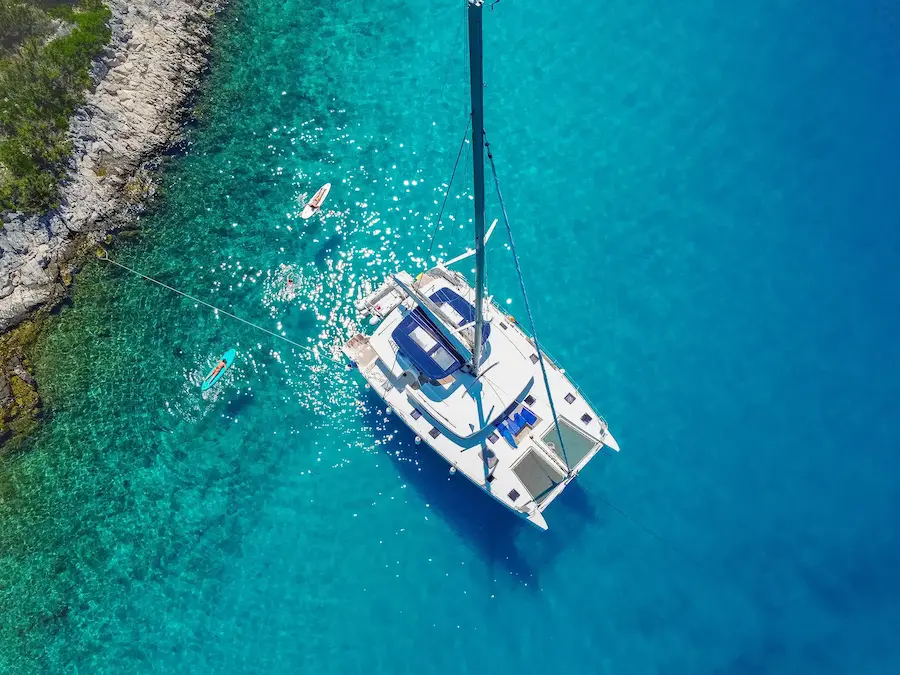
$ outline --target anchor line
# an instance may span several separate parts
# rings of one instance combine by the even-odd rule
[[[318,351],[277,333],[200,299],[131,268],[109,257],[105,249],[100,248],[103,254],[97,257],[108,262],[146,280],[170,291],[227,316],[302,350],[310,354],[316,359],[320,358]]]

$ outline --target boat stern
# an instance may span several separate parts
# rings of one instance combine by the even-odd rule
[[[370,342],[369,338],[361,333],[357,333],[350,338],[341,348],[342,352],[350,362],[361,370],[365,371],[377,360],[377,355]]]
[[[611,433],[607,428],[602,438],[603,444],[618,453],[620,450],[618,443]]]
[[[535,508],[533,512],[526,515],[526,519],[534,526],[543,531],[547,531],[549,527],[544,517],[542,512],[539,508]]]

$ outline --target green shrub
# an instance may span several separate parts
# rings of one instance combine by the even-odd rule
[[[0,183],[0,210],[39,212],[58,205],[58,181],[64,175],[72,147],[66,135],[70,116],[84,100],[85,91],[90,84],[89,69],[92,61],[102,50],[111,36],[106,24],[112,13],[98,0],[83,0],[73,9],[67,6],[55,8],[51,13],[74,24],[71,33],[44,44],[37,35],[27,38],[16,53],[0,59],[0,162],[6,170]]]
[[[47,13],[36,7],[18,0],[0,0],[0,57],[11,54],[28,38],[47,35],[51,28],[51,20]]]

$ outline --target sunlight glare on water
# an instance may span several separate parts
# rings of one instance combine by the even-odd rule
[[[339,358],[340,344],[357,329],[354,301],[393,270],[417,272],[472,245],[471,143],[464,148],[433,245],[431,237],[467,124],[464,2],[440,0],[235,0],[223,14],[211,66],[180,156],[166,160],[158,203],[141,219],[139,237],[121,233],[109,250],[113,259],[277,334],[281,340],[97,260],[85,261],[71,295],[33,356],[45,403],[45,420],[25,451],[0,460],[0,667],[2,673],[564,673],[896,673],[898,495],[893,423],[897,325],[896,132],[897,12],[834,2],[678,6],[644,2],[502,2],[485,11],[486,121],[542,342],[609,420],[623,453],[593,463],[548,511],[549,533],[532,531],[465,482],[403,430]],[[489,292],[523,324],[526,318],[502,223],[487,249]],[[229,347],[238,355],[218,385],[201,395],[199,384]],[[333,187],[319,214],[303,221],[302,206],[326,182]],[[488,224],[501,213],[489,195]]]

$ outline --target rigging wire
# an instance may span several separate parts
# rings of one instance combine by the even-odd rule
[[[456,54],[460,36],[466,17],[466,9],[464,6],[454,39],[450,44],[450,48],[446,57],[446,64],[438,100],[443,104],[446,86],[449,80],[450,73],[453,66],[453,58]],[[428,150],[425,157],[431,158],[435,146],[437,135],[437,122],[432,121]]]
[[[461,14],[460,21],[458,25],[456,34],[452,43],[453,48],[447,56],[447,64],[441,88],[440,99],[443,103],[443,99],[446,85],[449,79],[450,71],[452,67],[452,59],[456,52],[455,48],[459,40],[459,37],[463,27],[465,25],[467,16],[467,7],[463,6],[463,10]]]
[[[485,147],[492,171],[495,187],[500,205],[521,290],[543,378],[548,397],[549,404],[560,443],[561,449],[567,468],[572,471],[567,456],[556,409],[553,401],[548,377],[539,341],[535,323],[528,299],[524,280],[519,259],[516,250],[513,236],[508,215],[503,198],[495,165],[489,142],[485,132]]]
[[[543,356],[540,346],[533,316],[529,304],[519,259],[516,251],[507,211],[503,199],[495,164],[488,139],[485,133],[485,146],[491,167],[497,194],[505,224],[523,298],[540,364],[545,386],[547,390],[549,404],[561,445],[561,449],[567,466],[569,465],[561,432],[558,418],[551,394]],[[708,571],[710,566],[685,549],[617,506],[603,496],[581,484],[582,488],[587,491],[613,511],[639,528],[702,570]],[[611,455],[601,448],[601,452],[607,456]]]
[[[467,140],[469,129],[471,125],[471,118],[469,118],[457,156],[454,165],[450,180],[446,189],[443,202],[437,219],[434,226],[426,258],[426,265],[430,264],[428,261],[430,260],[437,234],[447,202],[456,172]]]
[[[431,235],[427,254],[424,259],[426,268],[430,265],[437,234],[439,230],[460,161],[462,157],[471,124],[471,112],[466,101],[464,105],[464,112],[467,119],[467,124],[453,168],[450,180],[445,191],[441,207]],[[465,42],[468,43],[468,6],[463,3],[461,18],[453,44],[455,46],[464,26],[465,28]],[[469,62],[467,50],[462,49],[464,80],[468,80]],[[452,54],[451,52],[441,89],[441,101],[443,101],[444,90],[452,64]],[[460,204],[457,202],[452,220],[455,222],[457,218]],[[468,176],[468,167],[464,165],[464,185]]]

